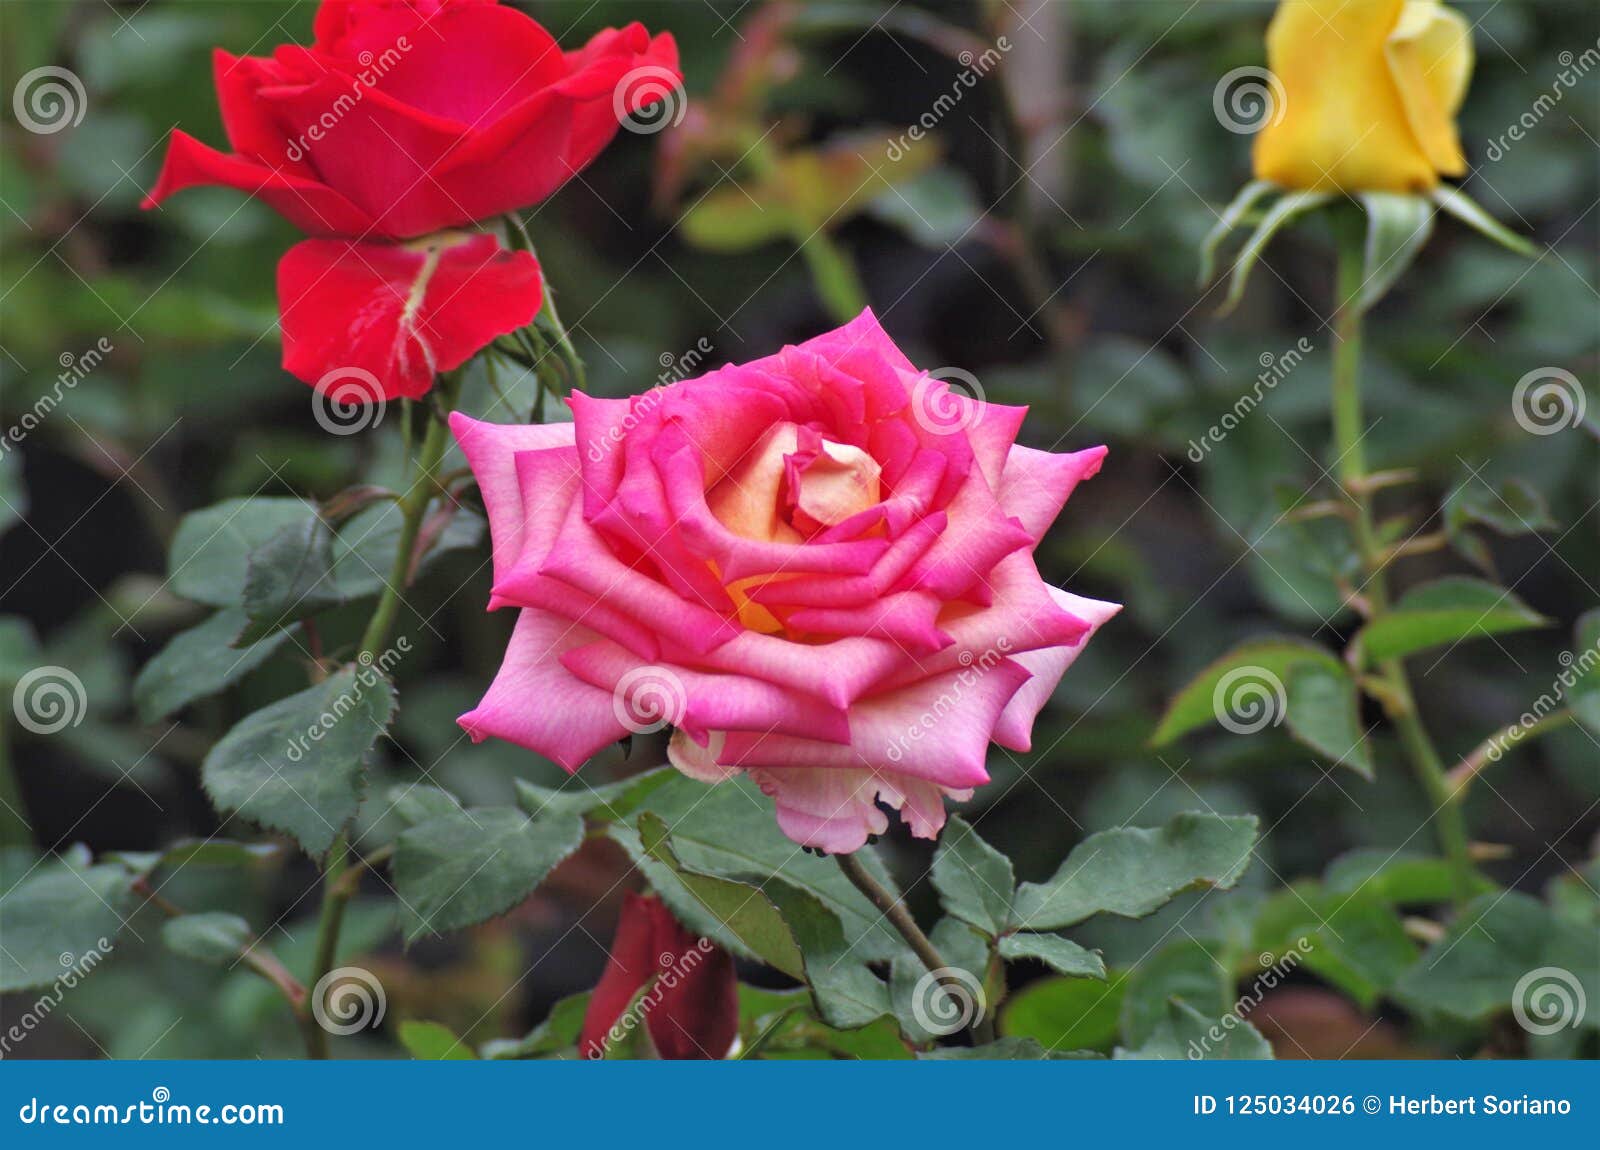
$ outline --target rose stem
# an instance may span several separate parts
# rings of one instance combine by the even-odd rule
[[[448,445],[447,414],[455,404],[460,381],[459,372],[441,374],[436,387],[440,411],[431,419],[417,458],[416,477],[398,502],[403,518],[393,566],[360,643],[360,654],[377,663],[400,606],[402,589],[407,585],[414,563],[414,552],[421,525],[434,493],[434,476]],[[310,985],[314,990],[335,963],[344,912],[356,885],[343,881],[349,860],[348,834],[340,832],[331,844],[323,872],[324,882],[314,963]],[[327,1058],[327,1034],[319,1025],[306,1030],[308,1056],[314,1059]]]
[[[1354,217],[1340,221],[1336,280],[1337,302],[1333,364],[1333,423],[1341,484],[1356,504],[1354,527],[1357,548],[1369,577],[1365,592],[1374,612],[1382,612],[1388,604],[1384,567],[1385,556],[1375,531],[1362,444],[1364,428],[1360,374],[1362,319],[1358,300],[1365,278],[1362,228]],[[1459,793],[1447,780],[1444,766],[1418,713],[1415,699],[1401,659],[1388,659],[1379,664],[1380,675],[1388,687],[1386,706],[1421,786],[1435,809],[1438,837],[1450,864],[1454,901],[1458,911],[1469,901],[1474,871]]]
[[[867,870],[854,852],[833,855],[840,869],[858,890],[887,918],[927,969],[938,977],[940,983],[955,993],[965,996],[970,992],[961,982],[942,973],[950,968],[938,951],[916,923],[901,900],[888,892]],[[992,1041],[992,1027],[986,1017],[981,1017],[973,1029],[975,1042]]]

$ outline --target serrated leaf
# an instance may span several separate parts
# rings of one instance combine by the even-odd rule
[[[1063,975],[1101,979],[1106,977],[1105,966],[1099,953],[1085,948],[1058,935],[1042,933],[1018,932],[1000,937],[998,949],[1001,957],[1008,960],[1037,959]]]
[[[1216,223],[1203,240],[1200,249],[1200,268],[1198,284],[1202,289],[1210,283],[1215,274],[1215,259],[1217,250],[1224,239],[1235,230],[1263,196],[1280,188],[1271,181],[1256,180],[1246,183],[1219,216]]]
[[[1527,606],[1510,591],[1478,579],[1454,575],[1412,589],[1386,611],[1371,620],[1355,637],[1366,660],[1376,663],[1399,658],[1433,647],[1491,635],[1545,627],[1551,622]]]
[[[399,542],[404,512],[393,500],[368,505],[344,522],[331,544],[333,585],[339,595],[347,599],[357,599],[382,592],[386,586]],[[417,576],[445,553],[476,548],[483,537],[484,521],[479,515],[458,509],[416,568]]]
[[[891,965],[890,996],[902,1033],[913,1043],[925,1044],[975,1026],[993,1008],[988,995],[989,944],[982,935],[960,919],[949,917],[940,920],[928,938],[946,964],[944,979],[937,977],[917,955],[908,952],[896,957]]]
[[[1481,524],[1504,536],[1512,537],[1554,529],[1559,526],[1552,517],[1543,496],[1523,479],[1510,479],[1495,489],[1479,479],[1463,482],[1453,488],[1444,505],[1444,514],[1447,527],[1453,534],[1472,524]]]
[[[1229,973],[1219,969],[1211,947],[1181,935],[1138,959],[1126,973],[1121,1017],[1121,1041],[1123,1045],[1137,1048],[1149,1041],[1167,1018],[1171,1001],[1177,997],[1209,1017],[1218,1017],[1233,1005],[1229,999]]]
[[[239,650],[230,646],[244,630],[249,620],[241,608],[222,608],[203,623],[178,634],[142,668],[131,687],[142,723],[153,723],[195,701],[220,692],[268,659],[288,638],[289,632],[283,629]]]
[[[1135,1049],[1118,1049],[1113,1056],[1120,1059],[1159,1060],[1270,1060],[1273,1056],[1270,1044],[1246,1021],[1233,1014],[1213,1019],[1204,1015],[1180,999],[1174,999],[1169,1005],[1167,1015],[1145,1043]]]
[[[364,774],[366,759],[392,719],[396,705],[394,689],[386,677],[373,668],[350,665],[312,686],[241,719],[208,753],[202,765],[202,781],[217,808],[291,835],[310,853],[321,855],[356,814],[365,785]]]
[[[1315,644],[1290,636],[1270,636],[1246,641],[1206,667],[1172,699],[1150,740],[1152,746],[1163,746],[1193,730],[1217,721],[1222,715],[1241,710],[1245,704],[1278,707],[1271,695],[1280,700],[1287,698],[1285,684],[1291,668],[1308,661],[1336,671],[1342,667],[1334,654]],[[1261,726],[1283,716],[1250,713],[1248,726],[1255,727],[1258,716]],[[1238,695],[1241,690],[1249,693],[1247,697]]]
[[[796,979],[805,978],[804,961],[794,934],[775,906],[757,887],[733,880],[694,873],[683,868],[672,851],[666,824],[659,816],[646,812],[640,815],[637,827],[643,848],[651,858],[670,869],[684,887],[736,942],[735,949],[752,955]]]
[[[1440,208],[1500,245],[1520,255],[1531,258],[1537,255],[1537,247],[1530,241],[1513,233],[1458,188],[1447,184],[1441,184],[1433,190],[1433,198]]]
[[[482,922],[510,910],[533,892],[556,866],[581,846],[584,830],[581,819],[571,814],[532,819],[514,807],[473,808],[439,815],[404,831],[398,839],[393,866],[396,889],[402,902],[408,943],[428,933],[441,933]]]
[[[1251,272],[1265,248],[1277,231],[1299,215],[1315,209],[1332,200],[1333,196],[1327,193],[1296,190],[1285,195],[1268,209],[1255,230],[1235,258],[1228,292],[1220,313],[1225,314],[1232,311],[1241,300]]]
[[[206,912],[184,915],[163,923],[162,938],[166,946],[175,953],[202,962],[218,965],[232,965],[252,943],[254,935],[247,921],[238,915],[224,912]]]
[[[433,818],[458,813],[463,809],[458,799],[441,788],[425,784],[416,783],[412,784],[397,784],[389,789],[387,796],[389,805],[395,815],[408,826],[414,826]]]
[[[1043,932],[1067,927],[1100,912],[1136,918],[1153,912],[1179,892],[1198,887],[1230,888],[1246,870],[1256,840],[1256,817],[1183,813],[1156,829],[1124,828],[1093,834],[1073,849],[1054,877],[1043,884],[1023,883],[1015,899],[1014,926]]]
[[[1364,249],[1363,282],[1355,305],[1359,311],[1367,311],[1380,300],[1410,265],[1431,236],[1433,212],[1430,202],[1425,198],[1410,194],[1368,190],[1358,195],[1368,217]]]
[[[218,607],[239,606],[244,588],[249,553],[287,525],[315,516],[314,507],[299,498],[255,497],[227,500],[184,516],[177,529],[169,553],[169,572],[174,592],[188,599]]]
[[[680,776],[673,767],[663,766],[620,781],[595,787],[588,784],[576,773],[556,789],[521,780],[515,782],[518,806],[535,816],[549,813],[571,813],[612,822],[628,817],[659,787]]]
[[[88,966],[88,956],[97,955],[96,964],[106,958],[138,899],[133,887],[134,875],[118,864],[83,866],[72,860],[54,860],[42,863],[0,896],[0,993],[48,985],[70,970]]]
[[[1557,1020],[1542,1014],[1543,1010],[1565,1011],[1564,1024],[1600,1028],[1600,1013],[1593,1006],[1600,998],[1600,950],[1592,927],[1578,926],[1559,917],[1538,900],[1518,892],[1481,896],[1453,923],[1445,936],[1432,946],[1396,983],[1395,996],[1409,1007],[1469,1020],[1479,1020],[1510,1011],[1519,1000],[1525,1015],[1543,1026]],[[1587,1005],[1580,1013],[1575,1007],[1580,1000]]]
[[[941,895],[941,903],[946,911],[964,920],[993,937],[1003,933],[1010,920],[1015,878],[1010,859],[985,842],[967,822],[957,816],[950,819],[942,835],[932,862],[932,883]]]
[[[1370,781],[1374,771],[1370,747],[1360,722],[1357,684],[1342,666],[1335,668],[1322,663],[1306,661],[1289,668],[1286,686],[1287,709],[1286,718],[1290,731],[1297,739],[1337,765],[1348,767]]]
[[[233,643],[243,648],[300,620],[342,603],[343,597],[334,586],[332,570],[332,530],[319,515],[312,514],[282,526],[248,555],[241,605],[249,622]]]
[[[418,1020],[407,1020],[399,1025],[399,1039],[401,1044],[414,1059],[430,1061],[443,1060],[474,1060],[477,1055],[451,1029],[438,1022]]]

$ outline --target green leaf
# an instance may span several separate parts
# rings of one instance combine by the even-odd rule
[[[906,947],[902,939],[831,860],[804,854],[777,828],[771,802],[746,775],[711,786],[678,775],[659,785],[645,800],[642,809],[659,815],[669,828],[674,853],[686,870],[761,885],[772,876],[816,898],[838,918],[851,953],[867,962],[890,959]],[[646,856],[634,827],[619,821],[610,827],[610,833],[636,860]],[[857,852],[877,880],[893,895],[898,890],[874,851]]]
[[[248,555],[288,524],[315,517],[315,509],[300,498],[255,497],[244,499],[230,499],[185,516],[179,524],[168,555],[172,590],[185,598],[218,607],[239,606],[247,575]]]
[[[240,721],[208,752],[202,765],[202,782],[218,808],[291,835],[310,853],[322,854],[357,813],[365,783],[364,770],[368,756],[392,719],[396,705],[394,689],[385,676],[372,667],[350,665],[313,686],[263,708]]]
[[[1256,180],[1246,184],[1218,217],[1217,221],[1202,242],[1200,249],[1200,271],[1197,285],[1203,288],[1211,282],[1215,274],[1215,261],[1216,253],[1222,241],[1236,229],[1261,198],[1269,193],[1279,189],[1278,185],[1266,180]]]
[[[1360,722],[1358,689],[1355,682],[1344,668],[1309,661],[1296,664],[1289,669],[1286,690],[1288,727],[1297,739],[1337,765],[1348,767],[1370,781],[1374,771],[1370,748]]]
[[[1022,1037],[1004,1037],[992,1043],[971,1047],[946,1046],[918,1053],[917,1057],[923,1060],[946,1061],[1012,1060],[1045,1060],[1051,1056],[1042,1045],[1032,1038]]]
[[[589,990],[556,1001],[545,1019],[520,1040],[493,1040],[484,1044],[480,1052],[483,1058],[496,1060],[537,1058],[576,1046],[591,996]]]
[[[1104,979],[1107,974],[1099,952],[1089,950],[1058,935],[1027,932],[1020,932],[1001,936],[998,948],[1000,956],[1008,960],[1037,959],[1064,975]]]
[[[1217,944],[1206,945],[1188,937],[1178,937],[1141,958],[1127,971],[1121,1015],[1121,1039],[1124,1046],[1141,1047],[1150,1040],[1168,1017],[1172,999],[1181,999],[1208,1017],[1219,1017],[1230,1008],[1231,972],[1220,969],[1212,951]]]
[[[285,525],[249,553],[241,602],[249,623],[234,643],[241,648],[342,602],[343,597],[334,586],[332,574],[332,530],[320,516],[313,514]]]
[[[389,804],[394,813],[406,826],[410,827],[437,817],[455,814],[463,809],[460,802],[452,795],[441,788],[425,784],[414,783],[410,784],[397,784],[389,789],[387,796]]]
[[[1442,904],[1453,898],[1453,872],[1448,860],[1406,853],[1398,853],[1385,848],[1366,848],[1351,851],[1334,860],[1324,872],[1323,885],[1332,894],[1348,895],[1359,892],[1394,906]],[[1475,875],[1473,895],[1496,889],[1492,882]]]
[[[1300,882],[1270,898],[1260,911],[1256,925],[1256,941],[1262,952],[1281,964],[1292,953],[1294,965],[1302,965],[1343,990],[1368,1010],[1416,960],[1417,946],[1406,933],[1397,910],[1373,893],[1362,889],[1348,893],[1325,892],[1316,882]]]
[[[1169,1005],[1167,1015],[1145,1043],[1136,1049],[1118,1049],[1114,1056],[1121,1059],[1160,1060],[1269,1060],[1273,1057],[1270,1045],[1250,1024],[1232,1013],[1217,1019],[1209,1018],[1180,999],[1174,999]]]
[[[868,207],[869,214],[901,229],[912,241],[941,251],[965,238],[983,213],[970,177],[958,169],[940,165],[874,199]]]
[[[1173,698],[1150,740],[1153,747],[1167,745],[1188,732],[1229,716],[1248,729],[1256,729],[1281,719],[1287,709],[1285,683],[1292,668],[1308,661],[1338,672],[1342,667],[1337,657],[1318,645],[1290,636],[1271,636],[1245,641],[1205,668]]]
[[[577,774],[572,775],[558,788],[550,788],[519,779],[515,784],[518,805],[531,815],[572,813],[606,821],[615,821],[628,817],[658,788],[681,775],[671,766],[663,766],[620,781],[595,787],[590,785]]]
[[[961,817],[952,817],[942,835],[932,862],[932,883],[940,894],[942,905],[947,912],[963,919],[992,937],[1000,935],[1009,924],[1015,880],[1011,860],[988,844]]]
[[[1448,529],[1453,535],[1473,524],[1481,524],[1504,536],[1512,537],[1554,529],[1560,526],[1552,517],[1543,496],[1526,481],[1513,478],[1494,488],[1481,479],[1470,479],[1455,486],[1444,503],[1444,517]]]
[[[1182,891],[1199,887],[1231,888],[1247,867],[1256,840],[1256,817],[1182,813],[1157,829],[1123,828],[1090,835],[1071,852],[1054,877],[1043,884],[1024,883],[1017,892],[1013,925],[1034,931],[1059,930],[1103,911],[1135,919],[1150,913]]]
[[[805,964],[793,932],[770,900],[756,887],[733,880],[698,874],[684,869],[672,852],[666,825],[659,816],[646,812],[639,817],[638,828],[643,848],[650,857],[670,870],[682,885],[733,939],[735,951],[753,955],[797,980],[805,978]]]
[[[331,544],[333,584],[338,594],[347,599],[357,599],[382,592],[386,587],[398,545],[405,513],[395,501],[386,500],[367,506],[344,522]],[[448,553],[477,547],[483,536],[484,520],[478,515],[463,510],[456,512],[415,570],[418,577],[438,558]]]
[[[438,815],[404,831],[398,839],[393,867],[396,889],[402,902],[408,943],[428,933],[441,933],[485,921],[511,909],[533,892],[556,866],[581,846],[584,832],[581,818],[568,814],[532,819],[512,807],[465,809]]]
[[[1368,662],[1379,662],[1402,657],[1433,647],[1477,637],[1533,629],[1549,625],[1550,621],[1530,608],[1508,590],[1474,578],[1454,576],[1427,583],[1406,593],[1401,599],[1362,628],[1355,639]]]
[[[959,919],[948,917],[939,921],[928,937],[946,964],[942,978],[931,972],[919,957],[909,951],[896,957],[891,966],[890,995],[903,1035],[918,1045],[954,1035],[978,1023],[992,1009],[988,991],[989,944],[981,934]]]
[[[141,670],[131,687],[142,723],[153,723],[195,701],[220,692],[268,659],[288,638],[288,631],[278,631],[240,650],[230,646],[249,623],[244,610],[229,607],[218,611],[204,622],[173,637]]]
[[[1050,978],[1031,983],[1007,1000],[1001,1015],[1000,1030],[1007,1036],[1034,1038],[1049,1050],[1110,1050],[1117,1037],[1126,981],[1125,975],[1113,974],[1106,983],[1080,978]]]
[[[1251,272],[1265,248],[1277,231],[1297,216],[1319,207],[1335,198],[1329,193],[1297,191],[1286,194],[1268,209],[1255,230],[1235,258],[1229,289],[1220,313],[1225,314],[1232,311],[1241,300]]]
[[[116,938],[138,902],[130,872],[120,865],[80,866],[75,861],[53,860],[41,863],[17,881],[0,898],[0,993],[48,985],[74,969],[86,972],[109,955]]]
[[[1535,898],[1516,892],[1483,896],[1470,905],[1441,938],[1396,982],[1395,996],[1408,1007],[1468,1020],[1479,1020],[1511,1010],[1516,1003],[1536,1026],[1552,1025],[1565,1010],[1565,1025],[1600,1028],[1600,1013],[1593,1006],[1600,998],[1600,952],[1593,929],[1564,920]],[[1579,1000],[1587,1004],[1580,1018],[1575,1008]]]
[[[205,912],[185,915],[167,921],[162,928],[162,940],[170,950],[185,957],[216,965],[232,965],[253,942],[254,935],[247,921],[238,915],[224,912]]]
[[[1530,258],[1537,256],[1537,247],[1530,241],[1512,232],[1493,218],[1490,214],[1458,188],[1447,184],[1440,184],[1432,193],[1434,200],[1440,208],[1500,245],[1520,255]]]
[[[1366,311],[1378,302],[1410,265],[1431,236],[1433,211],[1428,199],[1410,194],[1368,190],[1358,195],[1368,219],[1364,251],[1363,282],[1355,305],[1359,311]]]
[[[1580,617],[1575,627],[1573,663],[1578,669],[1568,696],[1568,704],[1576,720],[1594,734],[1600,735],[1600,609],[1594,609]]]
[[[401,1044],[414,1059],[431,1061],[438,1060],[475,1060],[475,1054],[454,1032],[441,1023],[431,1021],[409,1020],[399,1024],[399,1039]]]

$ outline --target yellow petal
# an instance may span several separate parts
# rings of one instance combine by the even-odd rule
[[[1268,65],[1281,86],[1283,107],[1256,136],[1254,159],[1256,176],[1288,188],[1321,191],[1422,191],[1434,187],[1438,174],[1413,129],[1386,56],[1387,42],[1399,23],[1407,0],[1282,0],[1267,32]]]
[[[1464,17],[1433,0],[1406,0],[1400,20],[1385,46],[1390,69],[1415,137],[1432,165],[1441,172],[1454,176],[1462,174],[1466,167],[1454,118],[1464,98],[1473,67],[1471,27]]]

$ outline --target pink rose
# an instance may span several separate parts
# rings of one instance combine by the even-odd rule
[[[572,395],[572,425],[504,426],[453,416],[452,427],[478,479],[491,522],[495,606],[522,608],[501,669],[480,705],[459,721],[476,741],[492,735],[532,748],[570,770],[627,733],[675,725],[668,756],[680,772],[711,783],[745,770],[775,802],[779,826],[794,841],[831,852],[851,852],[888,826],[879,801],[898,809],[915,836],[934,837],[945,821],[944,796],[964,800],[985,781],[987,743],[1028,751],[1033,721],[1088,637],[1120,608],[1045,585],[1031,554],[1076,485],[1099,470],[1105,448],[1056,455],[1013,444],[1026,409],[978,403],[913,367],[868,311],[847,326],[772,356],[622,400]]]

